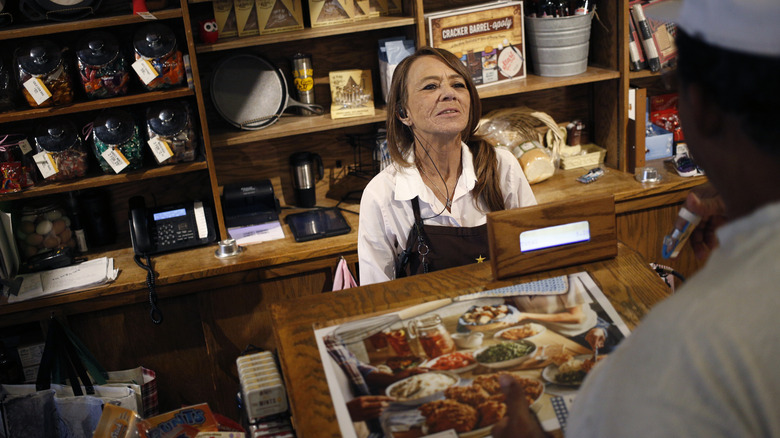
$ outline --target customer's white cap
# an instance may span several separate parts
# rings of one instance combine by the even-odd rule
[[[780,0],[662,0],[645,6],[645,15],[649,18],[673,22],[692,36],[696,37],[714,46],[755,55],[772,56],[780,56]]]

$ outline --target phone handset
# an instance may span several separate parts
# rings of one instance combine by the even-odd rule
[[[145,206],[145,202],[143,197],[137,196],[129,199],[129,211],[130,219],[129,224],[131,236],[131,240],[134,250],[137,255],[145,255],[153,250],[153,246],[149,231],[148,216]]]
[[[149,292],[149,300],[151,308],[150,313],[151,320],[156,324],[161,324],[163,319],[163,315],[161,311],[157,306],[157,295],[155,287],[155,274],[150,257],[150,253],[154,248],[149,232],[148,215],[145,206],[145,202],[143,197],[137,196],[129,199],[129,225],[132,245],[135,253],[134,260],[138,266],[147,271],[147,276],[146,281]],[[146,264],[141,260],[141,256],[145,258]]]

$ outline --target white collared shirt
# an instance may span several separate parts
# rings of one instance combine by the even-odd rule
[[[414,221],[411,199],[419,195],[420,213],[426,225],[434,225],[458,227],[474,227],[486,223],[487,204],[480,198],[478,208],[470,192],[477,182],[473,164],[473,157],[467,145],[462,142],[462,172],[457,181],[450,213],[431,189],[425,185],[421,175],[416,167],[389,166],[373,178],[366,187],[361,198],[358,237],[358,250],[360,286],[394,279],[395,257],[406,247],[407,237]],[[535,197],[517,159],[509,151],[498,148],[496,152],[500,186],[507,209],[536,205]]]

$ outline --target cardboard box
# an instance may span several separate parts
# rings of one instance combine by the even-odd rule
[[[356,70],[330,71],[329,76],[332,101],[331,110],[331,119],[365,116],[371,116],[375,114],[371,70]]]
[[[652,132],[652,135],[647,135],[645,139],[645,144],[646,152],[645,159],[646,161],[670,157],[673,155],[673,134],[670,132],[654,124],[650,124],[648,130]]]
[[[356,21],[366,20],[366,19],[370,18],[370,0],[354,0],[353,3],[354,11],[353,20]]]
[[[388,15],[388,0],[369,0],[369,17],[378,17],[384,15]]]
[[[239,37],[252,36],[259,35],[258,22],[258,15],[256,9],[255,0],[234,0],[234,7],[236,15],[237,27],[237,32]]]
[[[459,57],[469,70],[478,87],[502,81],[526,78],[525,45],[523,18],[523,3],[519,1],[499,1],[469,7],[437,12],[425,15],[426,31],[429,45],[447,50]]]
[[[386,15],[398,15],[402,14],[402,0],[386,0],[386,11],[387,11]]]
[[[354,13],[354,0],[308,0],[311,24],[311,28],[349,23],[353,21]]]
[[[238,36],[237,27],[237,21],[234,4],[234,0],[213,0],[214,16],[217,24],[219,39],[234,37]]]
[[[596,166],[603,163],[606,155],[606,149],[592,143],[581,146],[581,154],[578,154],[566,157],[561,157],[560,167],[563,169],[567,169]]]
[[[265,35],[285,32],[299,30],[304,28],[303,17],[303,10],[301,0],[256,0],[256,7],[258,19],[259,35]]]

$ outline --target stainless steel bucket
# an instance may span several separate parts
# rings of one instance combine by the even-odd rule
[[[556,18],[543,18],[525,17],[526,35],[526,48],[531,68],[534,73],[541,76],[560,77],[580,74],[586,71],[588,62],[588,55],[591,25],[594,12],[587,14]]]

